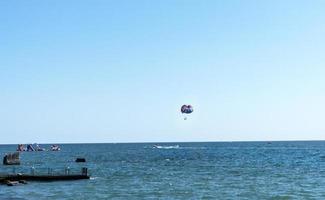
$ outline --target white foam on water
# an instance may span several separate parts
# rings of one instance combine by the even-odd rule
[[[177,149],[181,147],[178,145],[168,146],[164,146],[156,145],[152,148],[163,149]]]

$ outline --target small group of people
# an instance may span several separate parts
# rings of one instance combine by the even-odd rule
[[[21,152],[24,151],[46,151],[46,149],[45,148],[41,148],[38,144],[34,144],[34,147],[32,144],[28,144],[26,148],[25,148],[23,144],[18,144],[17,151]],[[53,151],[60,151],[60,147],[57,145],[52,145],[50,150]]]

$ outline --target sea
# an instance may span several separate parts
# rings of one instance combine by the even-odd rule
[[[20,153],[21,166],[8,166],[0,165],[0,174],[7,173],[32,173],[43,173],[76,172],[83,167],[88,167],[91,178],[87,180],[48,182],[30,182],[26,185],[22,184],[15,186],[0,185],[0,199],[16,200],[43,199],[191,199],[311,199],[325,199],[325,141],[299,141],[295,142],[214,142],[180,143],[140,143],[96,144],[59,144],[61,151],[25,152]],[[17,145],[0,145],[0,154],[2,158],[6,153],[16,151]],[[86,163],[76,163],[75,160],[78,156],[86,159]],[[49,149],[50,145],[43,144],[42,147]]]

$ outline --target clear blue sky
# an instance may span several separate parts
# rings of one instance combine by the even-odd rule
[[[119,1],[91,0],[86,1],[60,0],[33,0],[23,1],[7,0],[0,3],[0,143],[11,143],[44,142],[48,143],[69,142],[131,142],[164,141],[205,141],[325,139],[325,0],[304,1],[290,0],[285,1],[199,0],[123,0]],[[185,122],[179,111],[181,104],[192,104],[195,111]]]

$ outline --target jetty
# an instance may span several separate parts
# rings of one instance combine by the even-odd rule
[[[47,168],[47,172],[49,172],[45,174],[43,173],[37,173],[37,171],[36,170],[32,168],[30,173],[26,173],[8,174],[0,174],[0,183],[5,184],[6,184],[11,181],[68,181],[75,180],[90,179],[87,168],[82,168],[80,172],[79,173],[73,172],[75,173],[71,173],[69,168],[65,168],[63,173],[53,173],[53,169],[49,168]]]

